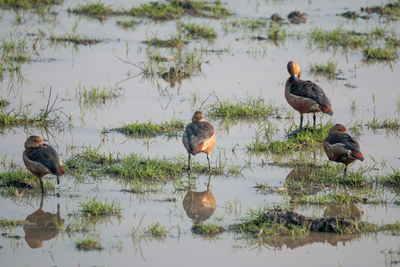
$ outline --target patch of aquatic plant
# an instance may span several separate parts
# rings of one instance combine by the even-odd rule
[[[3,38],[0,48],[1,59],[0,66],[0,81],[4,79],[4,73],[10,73],[19,72],[23,64],[31,61],[31,57],[28,51],[26,38],[19,35],[15,36],[11,35],[9,40]]]
[[[7,194],[15,195],[23,189],[33,189],[32,192],[33,193],[41,192],[39,179],[26,169],[20,168],[10,169],[0,172],[0,187],[4,189]],[[50,191],[54,190],[54,185],[50,182],[43,180],[43,186],[45,191]],[[30,191],[23,191],[27,193]]]
[[[259,191],[263,193],[264,194],[271,194],[277,191],[276,190],[276,189],[272,187],[266,183],[260,183],[256,182],[256,185],[253,187],[256,188],[258,192]]]
[[[83,240],[77,241],[75,242],[76,248],[80,250],[90,251],[91,250],[102,250],[104,249],[100,242],[92,238],[88,238]]]
[[[218,36],[217,35],[216,31],[211,27],[206,25],[203,26],[195,23],[184,23],[180,26],[182,26],[184,33],[192,38],[214,39]]]
[[[18,226],[23,226],[25,222],[24,220],[12,220],[4,219],[0,219],[0,228],[14,228]]]
[[[79,4],[78,6],[72,9],[68,9],[68,13],[69,12],[79,15],[83,15],[94,18],[102,20],[106,18],[107,16],[112,15],[128,15],[128,11],[120,11],[114,10],[108,5],[106,5],[100,2],[95,3],[91,3]]]
[[[251,210],[247,216],[241,220],[241,223],[232,225],[230,229],[236,232],[246,234],[251,234],[256,237],[267,236],[289,236],[293,238],[301,238],[306,236],[313,232],[325,232],[341,234],[362,233],[368,233],[380,231],[384,230],[377,225],[366,222],[360,222],[351,218],[341,217],[332,217],[314,218],[305,216],[290,210],[282,210],[277,208],[272,210]]]
[[[146,123],[140,123],[138,122],[129,124],[113,129],[113,130],[124,134],[128,136],[141,137],[149,136],[166,135],[169,137],[175,137],[183,131],[185,126],[185,122],[181,120],[173,120],[169,121],[166,121],[159,124],[155,124],[150,121]]]
[[[319,195],[321,194],[319,194],[311,196],[303,195],[301,197],[296,203],[305,204],[316,204],[320,205],[333,204],[347,204],[361,202],[363,197],[356,195],[350,195],[346,193],[338,192],[334,192],[332,193]]]
[[[0,108],[2,108],[7,106],[11,103],[5,99],[1,97],[0,98]]]
[[[176,158],[172,161],[164,159],[145,157],[134,153],[124,156],[116,157],[112,154],[106,155],[92,149],[88,148],[75,156],[67,160],[65,164],[66,168],[71,171],[80,176],[84,176],[89,171],[93,172],[96,171],[98,175],[107,174],[123,179],[128,182],[148,181],[155,182],[165,182],[170,179],[178,179],[187,173],[187,157]],[[234,175],[236,170],[240,173],[240,169],[230,165],[221,163],[218,160],[215,167],[210,168],[213,174],[230,174]],[[192,160],[192,172],[200,174],[208,173],[208,164],[202,165]]]
[[[284,141],[277,141],[267,140],[266,142],[258,138],[247,146],[248,151],[253,152],[264,152],[276,154],[285,154],[295,152],[300,150],[307,149],[320,145],[328,135],[329,131],[333,125],[332,123],[328,123],[324,125],[320,124],[315,127],[305,127],[298,133],[293,137],[288,137],[288,139]]]
[[[221,233],[225,230],[223,226],[221,225],[208,223],[206,224],[193,224],[192,228],[191,229],[192,232],[199,235],[209,236],[213,236],[217,235]]]
[[[87,87],[89,86],[82,86],[80,83],[76,89],[76,97],[80,105],[80,106],[88,104],[89,105],[94,105],[98,106],[105,103],[106,100],[115,98],[121,95],[121,91],[120,88],[116,87],[109,88],[105,87],[95,86]]]
[[[154,2],[144,3],[137,7],[134,7],[130,9],[114,9],[110,6],[104,4],[100,2],[94,3],[90,3],[79,5],[75,8],[67,10],[77,15],[84,15],[102,20],[108,16],[117,15],[128,15],[136,17],[146,17],[155,20],[167,20],[176,19],[186,15],[214,18],[220,18],[231,14],[232,13],[228,8],[224,7],[220,1],[209,2],[185,0],[170,0],[164,3],[160,2]]]
[[[379,47],[367,48],[363,50],[363,55],[366,60],[394,60],[398,58],[397,50],[394,48],[390,46],[386,47]]]
[[[400,123],[399,119],[395,118],[393,119],[389,118],[377,119],[374,115],[374,118],[370,121],[366,123],[367,127],[374,129],[385,129],[396,130],[400,129]]]
[[[278,114],[279,108],[271,102],[266,104],[263,97],[259,97],[257,98],[249,98],[243,101],[239,101],[235,103],[232,103],[226,100],[224,101],[219,101],[211,105],[208,114],[211,117],[217,117],[240,118],[244,119],[253,118],[266,118]]]
[[[117,19],[116,24],[121,27],[125,29],[134,28],[140,21],[133,18],[132,19],[128,19],[120,18],[122,19]]]
[[[82,36],[78,34],[74,33],[67,33],[69,34],[59,35],[51,34],[49,38],[50,42],[61,43],[72,43],[78,45],[91,45],[96,44],[101,42],[103,40],[96,38],[91,38],[86,36]]]
[[[394,235],[395,234],[399,234],[400,232],[400,221],[396,220],[396,222],[392,224],[385,224],[378,227],[379,232],[380,231],[389,232]]]
[[[393,173],[380,176],[377,177],[377,183],[378,183],[383,186],[390,188],[399,189],[400,187],[400,170],[394,169],[393,168]]]
[[[240,22],[240,24],[251,29],[251,30],[255,30],[261,28],[266,27],[267,22],[266,19],[260,19],[262,18],[257,19],[249,18],[245,17],[247,18],[243,18]]]
[[[165,3],[157,2],[144,3],[138,7],[130,9],[130,14],[134,16],[141,17],[147,17],[156,20],[165,20],[176,19],[186,15],[213,18],[219,18],[224,17],[231,14],[233,12],[227,8],[218,0],[211,2],[192,0],[170,0]]]
[[[83,216],[101,216],[116,215],[120,215],[121,212],[120,203],[115,201],[107,202],[108,201],[103,202],[94,198],[93,198],[79,203],[79,204],[81,208],[81,212]]]
[[[287,37],[288,34],[287,34],[286,30],[279,27],[279,24],[272,22],[271,22],[268,28],[267,35],[267,37],[275,42],[280,42],[284,41]]]
[[[331,62],[333,61],[329,61],[325,64],[310,64],[309,67],[311,73],[326,75],[330,77],[334,76],[337,70],[337,63]]]
[[[52,5],[57,5],[63,3],[63,0],[0,0],[0,7],[3,8],[24,9],[36,9],[46,7],[48,7]]]
[[[155,237],[165,237],[167,233],[167,231],[165,227],[158,223],[153,223],[147,227],[147,231],[146,231],[148,235]]]
[[[374,13],[380,15],[378,16],[383,16],[396,19],[400,17],[400,2],[398,1],[391,1],[391,2],[385,5],[368,7],[362,7],[361,10],[363,12],[370,13],[368,14]]]
[[[164,40],[156,37],[150,39],[144,42],[148,45],[162,47],[180,47],[187,44],[188,43],[187,41],[182,39],[181,36],[174,36],[172,37]]]

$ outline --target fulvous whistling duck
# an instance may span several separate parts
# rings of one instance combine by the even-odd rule
[[[296,110],[300,113],[300,128],[296,131],[300,131],[302,129],[303,119],[303,113],[313,113],[313,124],[315,127],[316,119],[316,112],[322,112],[331,115],[333,114],[330,101],[324,93],[321,87],[310,81],[304,81],[300,79],[301,71],[300,67],[297,63],[293,61],[288,61],[287,68],[290,75],[286,82],[285,89],[285,97],[288,103]]]
[[[328,136],[323,143],[323,147],[326,154],[331,161],[340,162],[345,164],[344,175],[345,176],[347,172],[347,166],[354,162],[356,159],[363,161],[364,159],[363,155],[360,151],[360,147],[357,141],[352,138],[347,132],[346,127],[340,124],[335,124],[331,129]]]
[[[209,154],[214,146],[215,144],[216,132],[213,126],[209,123],[204,120],[204,114],[200,111],[196,111],[192,117],[192,122],[186,128],[182,137],[182,141],[187,151],[188,155],[188,170],[190,170],[190,163],[191,155],[195,155],[201,152],[206,153],[208,162],[209,170],[211,173],[211,168],[209,158]]]
[[[26,141],[24,145],[25,149],[23,153],[23,160],[25,165],[27,169],[37,176],[40,182],[42,194],[44,194],[44,190],[43,186],[42,177],[47,174],[53,174],[57,176],[57,184],[59,184],[59,180],[58,176],[64,174],[64,169],[62,166],[62,162],[55,149],[48,145],[43,143],[43,139],[38,136],[30,136]]]

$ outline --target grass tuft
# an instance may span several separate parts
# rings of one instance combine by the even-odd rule
[[[12,220],[4,219],[0,219],[0,228],[13,228],[19,226],[23,226],[25,222],[24,220]]]
[[[93,197],[92,199],[81,202],[79,204],[81,208],[81,212],[83,216],[101,216],[116,215],[120,215],[121,210],[119,202],[111,201],[113,202],[104,202],[97,200]]]
[[[311,73],[326,75],[331,77],[334,76],[337,70],[337,63],[331,62],[333,61],[329,61],[325,64],[310,64],[309,67]]]
[[[88,251],[93,250],[102,250],[104,249],[100,242],[92,238],[87,238],[89,239],[86,239],[78,241],[75,242],[76,246],[77,249],[82,250]]]
[[[244,101],[240,101],[236,103],[232,103],[228,101],[220,101],[216,103],[211,105],[211,109],[208,114],[211,117],[216,117],[239,118],[245,119],[250,118],[267,118],[274,115],[278,114],[278,107],[274,105],[270,102],[266,105],[262,97],[257,98],[249,98]]]
[[[182,24],[183,29],[186,34],[192,38],[194,38],[215,39],[217,36],[217,34],[215,30],[209,26],[202,26],[198,24],[193,23],[190,23],[186,24]]]
[[[366,60],[394,60],[398,58],[398,55],[396,49],[393,49],[395,48],[388,46],[390,47],[381,47],[367,48],[363,50],[363,54]]]
[[[24,9],[37,9],[45,7],[49,7],[52,5],[57,5],[63,3],[63,0],[0,0],[0,7],[3,8]]]
[[[168,122],[166,121],[159,124],[155,124],[150,121],[147,123],[139,123],[139,122],[128,124],[118,128],[113,129],[113,130],[124,134],[131,137],[144,137],[162,135],[166,135],[169,137],[175,137],[184,130],[185,123],[181,120],[172,120]]]
[[[217,235],[221,233],[225,230],[223,226],[221,225],[213,224],[209,223],[207,224],[194,224],[191,229],[192,232],[196,234],[207,236],[213,236]]]

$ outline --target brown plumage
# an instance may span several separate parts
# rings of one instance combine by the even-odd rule
[[[190,161],[191,155],[195,155],[201,152],[206,153],[210,172],[211,168],[209,159],[209,155],[215,143],[216,132],[213,126],[209,123],[204,120],[204,116],[202,112],[196,111],[192,118],[192,122],[186,128],[182,137],[182,141],[187,151],[188,155],[188,170],[190,170]]]
[[[58,176],[64,174],[64,169],[62,166],[62,162],[56,151],[52,147],[48,145],[43,143],[43,139],[38,136],[30,136],[26,141],[24,145],[26,150],[23,153],[23,160],[26,167],[30,171],[39,178],[40,181],[42,194],[44,193],[42,177],[47,174],[52,174],[57,176],[57,184],[59,184],[59,180]]]
[[[339,162],[345,164],[344,175],[346,175],[347,170],[347,166],[354,162],[355,160],[359,160],[363,161],[364,159],[363,155],[360,150],[360,147],[357,141],[347,134],[347,130],[344,125],[339,124],[335,124],[331,129],[328,136],[323,143],[323,147],[326,154],[331,161]]]
[[[310,81],[304,81],[300,79],[301,71],[300,67],[295,61],[291,61],[287,64],[287,68],[290,75],[286,82],[285,89],[285,97],[288,103],[296,110],[300,113],[300,125],[299,130],[303,129],[302,128],[303,120],[303,113],[313,113],[313,124],[315,127],[316,119],[316,112],[322,112],[332,116],[333,113],[330,101],[327,97],[320,86]]]

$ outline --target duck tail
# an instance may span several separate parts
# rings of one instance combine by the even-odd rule
[[[363,161],[364,159],[364,157],[362,153],[360,152],[353,153],[355,152],[351,153],[352,156],[357,159]]]
[[[321,105],[319,106],[322,112],[328,114],[328,115],[332,115],[333,113],[333,111],[331,107],[326,107]]]

